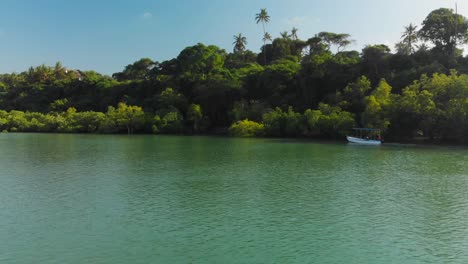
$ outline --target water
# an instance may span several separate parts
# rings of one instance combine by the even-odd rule
[[[468,150],[464,148],[399,146],[368,147],[333,143],[319,143],[282,140],[192,137],[0,134],[0,263],[468,263]]]

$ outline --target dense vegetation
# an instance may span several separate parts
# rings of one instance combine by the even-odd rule
[[[174,59],[158,63],[146,57],[127,66],[123,71],[107,76],[91,71],[70,70],[57,63],[54,68],[42,65],[24,72],[0,75],[0,125],[0,130],[9,131],[132,133],[176,133],[180,134],[227,133],[238,136],[323,137],[337,138],[354,126],[384,128],[387,139],[399,140],[423,137],[430,139],[466,143],[468,138],[468,59],[458,47],[468,42],[468,21],[462,16],[443,8],[431,12],[423,22],[421,28],[411,24],[405,28],[401,42],[395,45],[396,53],[384,45],[368,45],[361,52],[345,50],[353,42],[348,34],[321,32],[306,40],[299,40],[296,27],[273,40],[265,28],[271,17],[263,9],[254,19],[263,25],[263,45],[259,54],[246,50],[247,39],[241,34],[234,36],[234,51],[229,53],[219,47],[200,44],[186,48]]]

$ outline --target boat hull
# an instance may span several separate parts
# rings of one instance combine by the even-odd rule
[[[377,140],[364,139],[348,136],[347,135],[347,140],[351,143],[361,144],[366,145],[381,145],[382,143],[381,141]]]

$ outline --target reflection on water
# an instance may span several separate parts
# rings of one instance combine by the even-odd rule
[[[186,263],[190,262],[223,263],[468,263],[468,196],[468,151],[462,148],[439,147],[389,146],[374,147],[340,144],[281,140],[196,137],[0,134],[0,263]]]

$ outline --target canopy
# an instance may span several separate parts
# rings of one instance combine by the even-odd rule
[[[368,132],[377,131],[381,131],[381,129],[367,128],[353,128],[353,130],[360,131],[370,131]]]

